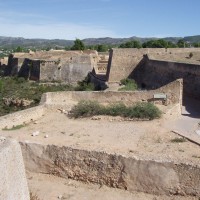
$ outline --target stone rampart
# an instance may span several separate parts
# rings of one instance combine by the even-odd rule
[[[17,75],[25,78],[30,80],[53,81],[60,81],[65,82],[70,84],[74,84],[78,82],[83,80],[94,67],[96,67],[98,59],[97,60],[98,55],[95,51],[89,52],[89,51],[85,53],[77,51],[61,51],[57,52],[56,50],[52,52],[38,52],[31,54],[23,53],[19,54],[14,54],[9,56],[8,65],[4,73],[5,76],[12,76]]]
[[[66,82],[70,84],[75,84],[79,81],[83,80],[88,74],[88,73],[92,71],[92,69],[94,66],[94,64],[90,55],[78,55],[80,56],[71,57],[71,59],[69,60],[61,60],[57,62],[45,62],[41,64],[40,71],[40,80],[43,81],[62,81]]]
[[[108,66],[107,75],[107,81],[111,83],[114,82],[118,82],[123,79],[128,77],[136,67],[138,67],[143,64],[143,57],[144,55],[148,55],[154,57],[165,57],[165,55],[169,55],[167,57],[168,60],[171,57],[169,56],[175,54],[179,55],[186,54],[187,52],[188,56],[190,52],[193,52],[200,53],[200,48],[171,48],[167,49],[161,48],[153,48],[135,49],[131,48],[125,49],[127,48],[123,49],[118,48],[120,49],[112,49],[110,52],[109,62]],[[184,59],[186,59],[185,56]]]
[[[3,200],[28,200],[30,199],[29,194],[25,171],[22,154],[20,146],[16,141],[0,137],[0,199]]]
[[[192,96],[198,98],[200,97],[200,65],[195,64],[181,63],[176,62],[162,61],[150,59],[147,58],[142,66],[136,67],[132,73],[131,77],[135,79],[138,84],[148,89],[155,89],[174,81],[174,80],[182,78],[183,80],[183,84],[184,94],[187,94],[187,96]]]

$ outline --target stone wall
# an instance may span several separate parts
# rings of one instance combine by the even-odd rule
[[[7,76],[12,76],[17,75],[18,71],[18,59],[14,57],[15,56],[11,54],[8,59],[8,64],[6,68],[5,67],[4,75]]]
[[[12,128],[14,126],[20,125],[31,122],[32,121],[41,118],[45,113],[45,109],[43,105],[35,107],[20,111],[13,113],[0,117],[0,129],[8,128]]]
[[[3,200],[28,200],[30,199],[29,194],[25,171],[22,154],[20,146],[16,141],[0,137],[0,199]]]
[[[90,52],[83,53],[75,51],[76,52],[69,52],[63,51],[59,52],[45,52],[35,53],[32,55],[24,53],[20,54],[14,54],[9,56],[8,65],[6,68],[4,75],[7,76],[12,76],[17,75],[25,78],[30,80],[53,81],[62,81],[71,84],[75,84],[79,81],[82,81],[88,74],[94,68],[97,66],[98,59],[98,55],[94,51]]]
[[[112,83],[113,82],[118,82],[123,79],[128,77],[135,68],[136,67],[139,65],[143,58],[143,55],[148,54],[153,54],[151,55],[158,54],[164,54],[168,51],[172,52],[181,51],[180,49],[173,49],[155,48],[151,49],[149,48],[141,49],[131,48],[127,48],[119,49],[121,48],[115,49],[115,48],[110,51],[110,52],[108,68],[107,74],[107,78],[108,82]]]
[[[132,73],[131,77],[135,79],[138,84],[142,87],[144,87],[147,89],[155,89],[174,81],[175,80],[181,78],[183,79],[183,84],[184,94],[198,98],[200,97],[200,65],[193,64],[172,62],[155,60],[151,60],[147,58],[146,57],[144,64],[141,66],[135,68]]]
[[[156,90],[145,91],[123,92],[106,91],[98,92],[76,92],[72,91],[68,92],[59,92],[47,93],[43,94],[41,101],[41,104],[44,104],[48,106],[66,106],[71,103],[77,102],[83,100],[95,100],[100,102],[101,103],[108,104],[116,102],[123,102],[128,105],[131,104],[138,102],[145,101],[152,101],[153,97],[154,94],[159,93],[165,93],[167,96],[169,105],[170,104],[181,104],[182,102],[182,81],[178,80],[171,83]]]
[[[92,59],[92,55],[81,55],[77,56],[74,56],[67,60],[66,59],[58,61],[44,61],[41,63],[40,72],[40,80],[43,81],[63,81],[67,83],[74,84],[82,80],[87,76],[89,72],[91,72],[95,64]]]
[[[24,59],[22,65],[21,63],[21,68],[18,64],[19,71],[18,69],[18,73],[15,75],[18,75],[20,77],[24,77],[26,79],[30,80],[34,80],[36,81],[40,79],[40,62],[41,61],[37,60]],[[17,60],[19,61],[22,59]]]
[[[143,55],[147,55],[154,58],[155,57],[160,58],[156,60],[162,60],[161,58],[165,58],[165,56],[169,59],[173,57],[173,55],[179,55],[183,60],[183,58],[187,60],[184,56],[189,55],[190,52],[196,53],[195,52],[199,54],[200,52],[200,48],[171,48],[167,49],[161,48],[149,48],[139,49],[127,48],[129,49],[123,48],[123,49],[117,48],[119,49],[112,49],[110,52],[109,62],[108,66],[107,75],[107,81],[111,83],[114,82],[118,82],[123,79],[128,77],[136,67],[143,65]]]
[[[156,89],[176,80],[182,78],[183,82],[184,94],[198,98],[200,97],[200,64],[198,60],[193,60],[186,57],[190,52],[194,52],[196,54],[200,57],[200,48],[168,49],[159,48],[151,49],[111,49],[106,80],[109,82],[107,83],[118,82],[125,78],[132,78],[136,80],[139,85],[143,88],[150,89]],[[161,58],[172,59],[182,59],[185,61],[182,63],[177,61],[173,61],[161,60]]]

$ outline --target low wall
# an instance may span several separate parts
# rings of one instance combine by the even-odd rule
[[[28,200],[30,199],[29,194],[25,171],[22,154],[20,146],[17,142],[13,140],[7,139],[1,137],[0,140],[0,199],[3,200]]]
[[[200,196],[200,166],[195,166],[187,164],[176,163],[168,161],[140,160],[133,157],[127,157],[116,154],[109,154],[104,152],[90,151],[70,148],[65,146],[61,147],[53,145],[45,145],[30,143],[21,143],[26,169],[32,172],[40,173],[51,174],[65,178],[69,178],[86,182],[90,182],[108,186],[110,187],[119,188],[133,192],[134,191],[144,192],[153,194],[182,195]]]
[[[80,92],[76,92],[72,91],[68,92],[59,92],[47,93],[43,94],[41,101],[41,104],[46,104],[44,105],[51,106],[62,105],[62,106],[70,104],[70,102],[75,102],[83,100],[94,100],[98,101],[102,103],[108,104],[116,102],[122,102],[126,104],[131,104],[142,101],[148,101],[152,100],[154,94],[159,93],[165,93],[167,96],[169,105],[170,104],[181,104],[182,100],[182,80],[178,80],[156,90],[146,91],[123,92],[108,91],[94,92],[85,92],[87,91]]]
[[[41,106],[38,106],[24,110],[13,113],[0,117],[0,129],[7,128],[12,128],[13,126],[20,125],[22,124],[32,122],[30,121],[35,120],[42,117],[43,114],[44,116],[45,110],[44,106],[40,105]]]

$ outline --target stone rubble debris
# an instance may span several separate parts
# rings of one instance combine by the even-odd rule
[[[90,119],[92,120],[101,120],[101,117],[97,117],[95,116]]]
[[[196,130],[196,134],[200,136],[200,130]]]
[[[67,111],[63,109],[59,109],[57,110],[64,114],[68,114],[68,111]]]
[[[39,135],[39,131],[36,131],[32,133],[33,138],[34,137]]]
[[[0,137],[0,142],[3,142],[7,139],[5,137]]]

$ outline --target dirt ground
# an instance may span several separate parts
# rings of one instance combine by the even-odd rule
[[[148,194],[142,193],[137,192],[131,193],[130,192],[104,186],[97,185],[93,184],[87,184],[69,179],[65,179],[53,176],[41,174],[27,173],[29,187],[33,195],[36,193],[39,200],[54,200],[58,199],[67,200],[103,200],[101,199],[108,200],[198,200],[198,197],[164,196],[156,196]]]
[[[104,116],[82,119],[70,119],[67,115],[62,113],[56,109],[47,112],[44,117],[37,121],[33,122],[18,130],[2,131],[0,135],[14,138],[20,141],[27,141],[44,144],[54,144],[60,146],[66,146],[74,148],[99,151],[104,151],[113,154],[115,153],[138,158],[145,159],[165,160],[170,161],[168,160],[179,162],[187,162],[196,164],[200,164],[200,153],[199,146],[188,141],[182,142],[173,142],[172,140],[180,137],[171,131],[170,127],[164,125],[169,124],[175,120],[172,116],[171,120],[166,118],[150,121],[126,121],[119,117],[114,117]],[[38,136],[33,137],[32,134],[37,131],[40,132]]]
[[[172,127],[168,125],[173,123],[177,120],[175,116],[163,117],[163,118],[151,121],[127,121],[119,117],[100,116],[96,117],[80,119],[71,119],[65,114],[55,108],[47,111],[45,115],[41,119],[34,121],[19,130],[1,131],[1,135],[17,139],[19,141],[27,141],[35,143],[47,144],[52,144],[60,146],[66,146],[74,148],[108,152],[106,153],[116,154],[143,159],[153,159],[159,161],[174,161],[178,163],[186,162],[187,163],[200,165],[200,153],[199,146],[188,141],[182,142],[174,142],[171,140],[179,138],[176,134],[172,132]],[[156,196],[140,193],[130,193],[125,191],[104,187],[106,186],[101,187],[98,185],[86,184],[79,182],[42,174],[32,174],[28,173],[27,176],[30,190],[42,200],[58,199],[59,195],[62,195],[62,199],[68,199],[72,200],[79,199],[96,200],[100,199],[119,200],[125,199],[152,200],[160,199],[167,200],[176,199],[180,200],[191,199],[197,199],[199,198],[187,197],[178,197]],[[31,135],[36,132],[40,132],[36,137]]]

